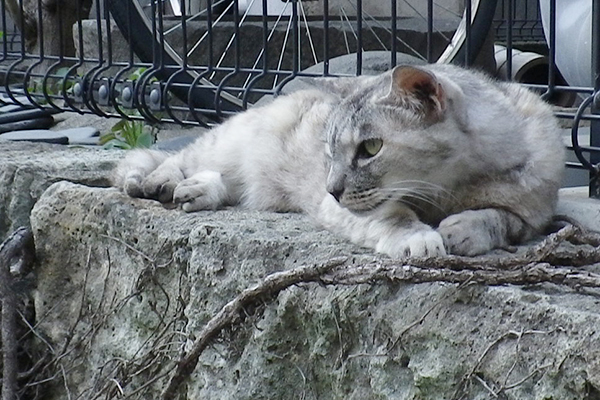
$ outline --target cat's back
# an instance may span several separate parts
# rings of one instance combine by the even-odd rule
[[[249,124],[249,128],[256,126],[263,130],[267,129],[271,135],[282,135],[287,136],[295,131],[298,127],[304,123],[313,124],[318,124],[322,122],[332,106],[335,97],[323,91],[315,89],[305,89],[277,97],[276,100],[263,106],[254,107],[239,116],[240,122]]]
[[[563,168],[564,154],[564,147],[561,140],[559,127],[551,106],[542,100],[539,96],[518,83],[498,81],[481,72],[468,70],[450,65],[433,64],[427,67],[438,76],[442,76],[455,83],[463,92],[469,128],[474,140],[480,140],[482,144],[481,149],[497,154],[492,160],[519,154],[532,160],[547,160],[553,174]]]
[[[530,118],[549,117],[551,123],[555,124],[555,119],[552,115],[552,108],[537,95],[522,85],[514,82],[506,82],[497,80],[480,71],[461,68],[452,65],[442,64],[432,64],[425,67],[438,76],[442,76],[456,84],[462,91],[466,100],[470,118],[475,120],[479,117],[487,120],[486,116],[494,116],[498,115],[506,117],[518,116],[524,119]]]

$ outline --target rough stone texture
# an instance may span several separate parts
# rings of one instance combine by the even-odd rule
[[[585,187],[577,187],[573,188],[565,188],[560,191],[560,200],[556,212],[559,215],[567,215],[573,217],[582,225],[589,229],[600,232],[600,199],[589,198],[589,188]]]
[[[79,128],[92,127],[99,131],[102,134],[109,132],[119,120],[115,118],[107,118],[92,114],[81,114],[73,112],[63,112],[54,116],[55,120],[55,125],[50,129],[54,131],[61,131],[66,129]]]
[[[67,180],[93,186],[109,186],[108,178],[110,170],[114,167],[116,160],[123,155],[118,151],[108,151],[101,149],[89,149],[28,142],[14,143],[0,141],[0,241],[19,226],[29,226],[29,214],[34,204],[48,186],[57,181]]]
[[[183,386],[180,399],[452,399],[462,379],[473,369],[477,374],[463,384],[469,399],[491,399],[494,382],[509,387],[499,399],[597,399],[600,394],[600,330],[599,292],[576,291],[552,285],[514,287],[457,286],[441,284],[389,284],[329,287],[312,284],[296,285],[256,310],[248,310],[243,325],[226,333],[203,354],[191,379]],[[153,201],[130,199],[113,189],[93,188],[61,181],[52,185],[37,202],[31,216],[37,249],[35,305],[39,332],[61,357],[59,364],[69,371],[66,385],[58,377],[47,387],[47,399],[66,398],[66,386],[74,398],[83,393],[131,393],[139,388],[138,398],[157,398],[164,379],[142,388],[194,339],[206,321],[234,296],[271,272],[322,261],[337,255],[348,255],[358,263],[378,257],[316,228],[303,216],[230,210],[189,214],[165,209]],[[121,372],[142,369],[132,380]]]

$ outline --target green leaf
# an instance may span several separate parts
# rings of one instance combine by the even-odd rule
[[[124,149],[141,148],[149,148],[155,142],[156,134],[156,130],[152,125],[147,125],[144,121],[138,120],[133,120],[121,119],[112,127],[110,132],[102,136],[100,142],[108,148],[112,148],[116,147]]]
[[[121,132],[123,131],[126,124],[127,124],[128,120],[124,119],[122,119],[114,125],[111,129],[111,132],[116,133]]]
[[[124,140],[133,147],[135,147],[136,142],[139,135],[139,134],[137,126],[138,125],[138,121],[127,121],[122,132],[121,131]]]
[[[112,139],[104,144],[103,147],[106,149],[112,149],[117,148],[127,150],[131,149],[132,147],[128,144],[121,140],[117,139]]]
[[[111,132],[109,133],[108,133],[100,135],[99,142],[102,146],[103,145],[112,140],[113,140],[117,139],[116,135],[112,132]]]
[[[58,69],[57,69],[55,74],[59,76],[64,77],[66,76],[70,69],[70,67],[62,67]]]
[[[138,148],[150,148],[153,143],[153,139],[152,135],[148,132],[143,133],[137,137],[137,139],[135,147]]]
[[[148,69],[144,67],[141,67],[134,70],[129,77],[130,80],[136,80],[140,78],[143,73]]]

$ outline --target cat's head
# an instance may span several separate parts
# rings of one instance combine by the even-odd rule
[[[341,100],[333,112],[328,125],[327,142],[330,161],[330,170],[327,181],[327,190],[343,206],[356,213],[362,213],[382,209],[410,197],[424,198],[435,195],[453,183],[448,181],[455,179],[457,163],[460,159],[460,148],[464,143],[467,133],[463,94],[460,88],[445,76],[436,75],[425,67],[400,66],[374,80],[358,82],[355,90]]]

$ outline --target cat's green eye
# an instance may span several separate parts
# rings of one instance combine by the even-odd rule
[[[359,147],[359,151],[358,156],[365,158],[369,158],[374,156],[379,153],[382,147],[383,143],[382,139],[367,139],[361,143]]]

